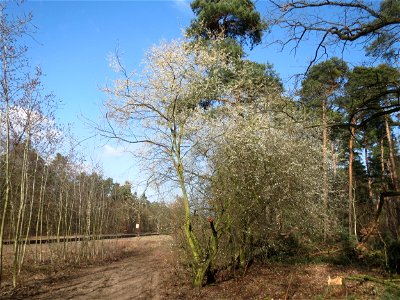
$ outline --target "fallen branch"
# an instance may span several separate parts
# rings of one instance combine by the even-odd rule
[[[346,280],[365,281],[369,281],[374,282],[387,286],[398,289],[400,290],[400,285],[393,283],[393,281],[398,281],[398,279],[390,280],[386,280],[382,279],[367,275],[357,275],[355,276],[351,276],[345,277]]]

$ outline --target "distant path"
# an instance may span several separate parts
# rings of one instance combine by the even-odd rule
[[[88,237],[89,236],[70,236],[64,237],[62,236],[58,238],[54,237],[48,237],[40,239],[41,238],[35,239],[37,238],[28,238],[26,242],[26,244],[45,244],[50,243],[69,242],[73,242],[85,240],[93,240],[114,239],[129,238],[134,237],[138,237],[138,233],[134,233],[130,234],[107,234]],[[147,236],[158,235],[158,233],[141,233],[140,236]],[[12,240],[5,240],[4,239],[3,244],[8,245],[12,244],[15,242]]]
[[[132,256],[104,266],[91,267],[77,271],[76,276],[61,282],[57,282],[50,286],[41,286],[38,294],[30,299],[92,299],[101,300],[110,299],[114,300],[131,299],[161,299],[161,295],[162,283],[165,278],[167,265],[166,260],[170,252],[169,245],[171,242],[171,238],[167,236],[148,236],[144,237],[138,237],[128,241],[133,245],[134,253]]]

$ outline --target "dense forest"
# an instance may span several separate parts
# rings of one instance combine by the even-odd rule
[[[257,11],[255,3],[249,0],[194,0],[191,4],[195,17],[180,39],[160,43],[147,52],[143,69],[137,73],[127,69],[119,52],[114,55],[111,64],[119,79],[102,88],[108,100],[104,104],[104,120],[95,126],[99,136],[129,144],[143,144],[143,149],[134,156],[139,158],[154,186],[165,185],[178,193],[170,203],[148,201],[145,194],[138,196],[128,181],[122,185],[104,177],[100,169],[85,167],[79,153],[74,152],[74,139],[54,121],[54,110],[58,108],[54,95],[46,94],[41,82],[42,70],[30,68],[23,40],[28,33],[32,15],[14,19],[8,17],[6,3],[1,4],[0,28],[1,130],[0,272],[12,273],[14,286],[18,285],[18,275],[24,266],[26,246],[31,240],[36,240],[34,264],[66,259],[71,263],[107,255],[96,240],[107,234],[137,233],[136,223],[142,232],[172,234],[182,264],[188,271],[196,288],[214,281],[220,272],[243,273],[251,263],[273,260],[309,260],[328,253],[330,261],[368,265],[393,273],[400,273],[400,168],[398,138],[400,99],[399,39],[400,1],[306,0],[270,1],[270,12]],[[277,27],[285,35],[275,42],[295,50],[312,38],[317,40],[310,63],[292,87],[285,86],[272,64],[263,64],[249,60],[246,53],[266,41]],[[340,59],[340,52],[355,45],[368,60],[362,66]],[[42,251],[42,239],[54,238],[60,241],[72,236],[80,236],[83,240],[75,243],[62,243],[50,254]],[[12,243],[12,264],[4,264],[3,244]]]

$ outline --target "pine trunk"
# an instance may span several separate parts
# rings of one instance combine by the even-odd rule
[[[349,141],[349,159],[348,174],[349,178],[348,195],[348,229],[349,235],[351,235],[353,231],[353,218],[355,218],[355,216],[353,216],[353,200],[354,202],[353,193],[354,186],[353,179],[353,169],[354,153],[353,151],[355,135],[355,128],[353,125],[350,130],[351,131],[351,135]],[[351,124],[355,124],[355,121],[353,117]]]
[[[372,200],[373,196],[372,187],[372,182],[370,165],[368,153],[369,147],[369,145],[367,140],[364,136],[364,154],[366,166],[368,180],[367,184],[368,190],[368,195],[370,200]]]
[[[327,158],[327,123],[327,100],[326,97],[323,101],[322,110],[323,135],[322,156],[323,154],[323,203],[325,211],[324,228],[324,241],[326,240],[328,229],[328,219],[327,215],[328,207],[328,172],[327,163],[328,165]]]
[[[394,153],[395,152],[391,135],[391,132],[389,124],[389,116],[385,114],[384,118],[385,126],[386,136],[388,143],[389,154],[390,164],[390,170],[393,186],[396,191],[398,190],[398,178],[397,174],[396,163]]]

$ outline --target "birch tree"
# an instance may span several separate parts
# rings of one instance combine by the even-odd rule
[[[12,128],[11,111],[13,106],[15,107],[24,95],[27,85],[32,83],[24,71],[28,70],[28,65],[25,56],[27,49],[19,43],[19,39],[29,32],[30,15],[22,18],[13,18],[8,15],[7,3],[0,3],[0,77],[1,85],[0,89],[1,119],[1,129],[2,151],[5,155],[4,163],[1,166],[4,179],[4,186],[2,186],[1,213],[0,236],[0,284],[1,282],[3,255],[3,238],[9,211],[9,205],[12,200],[11,185],[11,160],[10,156],[12,147]]]

